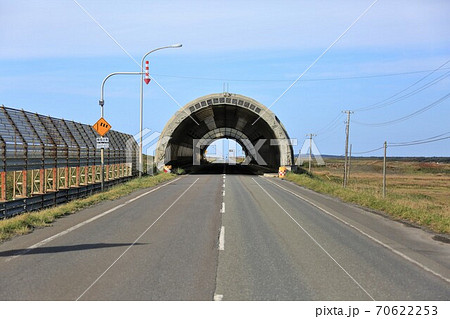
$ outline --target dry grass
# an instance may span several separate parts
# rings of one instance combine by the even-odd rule
[[[134,179],[130,181],[113,187],[107,191],[84,198],[74,200],[68,203],[51,208],[39,211],[27,213],[8,219],[0,220],[0,242],[11,238],[15,236],[26,234],[31,232],[36,228],[48,226],[56,219],[63,216],[71,214],[105,200],[113,200],[125,196],[135,190],[143,188],[147,188],[172,179],[177,176],[173,174],[161,174],[154,176],[149,176],[138,179]]]
[[[336,196],[346,201],[382,211],[396,219],[408,221],[440,233],[450,233],[450,164],[446,164],[399,161],[389,161],[387,168],[387,198],[382,198],[382,161],[371,159],[353,159],[349,183],[346,189],[342,188],[343,160],[328,160],[327,166],[314,168],[313,177],[301,176],[293,174],[287,178],[291,180],[320,192]]]

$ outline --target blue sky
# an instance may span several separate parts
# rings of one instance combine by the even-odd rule
[[[145,89],[144,127],[159,132],[179,107],[200,96],[223,91],[223,83],[228,83],[230,92],[250,96],[269,107],[319,55],[371,4],[373,0],[220,1],[208,0],[173,1],[23,0],[0,0],[0,104],[85,123],[95,123],[101,113],[98,104],[101,82],[108,73],[119,71],[140,71],[137,63],[149,49],[182,42],[183,48],[162,50],[149,56],[151,74],[171,97],[152,81]],[[322,154],[344,154],[345,128],[343,110],[355,110],[381,101],[407,88],[450,59],[450,0],[380,0],[271,108],[284,124],[291,138],[297,138],[299,142],[294,151],[301,148],[306,134],[316,133],[315,142]],[[385,107],[353,113],[351,118],[350,139],[355,153],[380,148],[386,139],[389,143],[415,141],[450,132],[450,98],[411,118],[388,125],[369,126],[404,117],[430,105],[449,93],[450,80],[445,73],[450,71],[450,63],[398,96],[402,96],[436,79],[434,84],[419,92]],[[139,76],[116,76],[107,81],[105,92],[105,117],[115,130],[136,134],[139,129]],[[450,138],[433,143],[389,148],[388,156],[450,156]],[[124,49],[120,48],[104,31],[108,32]],[[104,29],[100,28],[82,8],[86,10]],[[366,155],[383,155],[381,150]]]

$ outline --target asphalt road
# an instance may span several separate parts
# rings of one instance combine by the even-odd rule
[[[286,181],[240,173],[236,167],[220,167],[220,171],[209,170],[207,174],[192,174],[155,188],[139,191],[118,200],[106,202],[59,220],[51,227],[36,230],[31,234],[19,237],[0,245],[0,300],[450,300],[450,245],[431,240],[432,235],[338,201],[303,189]]]

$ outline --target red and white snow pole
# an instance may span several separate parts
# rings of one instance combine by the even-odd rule
[[[145,61],[146,65],[145,72],[145,78],[144,80],[147,85],[148,85],[151,80],[150,81],[149,72],[149,61]]]

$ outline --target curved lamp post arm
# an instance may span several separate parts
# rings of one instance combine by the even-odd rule
[[[104,86],[106,81],[111,77],[115,75],[137,75],[144,74],[141,72],[114,72],[106,76],[102,82],[101,86],[101,90],[99,104],[101,107],[101,117],[103,117],[103,113],[104,97]]]
[[[156,51],[168,48],[177,48],[182,47],[182,44],[173,44],[175,45],[171,45],[157,48],[150,51],[146,53],[143,57],[141,61],[141,71],[143,71],[143,66],[145,58],[150,54]]]

